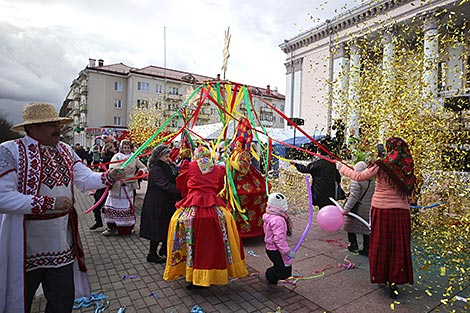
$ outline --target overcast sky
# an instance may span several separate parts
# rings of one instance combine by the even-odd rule
[[[166,66],[170,68],[215,77],[221,70],[223,59],[224,32],[229,26],[231,35],[230,54],[226,78],[232,81],[262,87],[269,85],[285,94],[285,55],[278,46],[285,40],[289,39],[337,15],[340,11],[358,6],[359,2],[340,0],[329,1],[291,0],[122,0],[0,0],[0,114],[6,115],[7,119],[15,124],[22,121],[21,110],[26,103],[33,101],[47,101],[60,108],[71,83],[86,66],[89,58],[103,59],[105,64],[120,63],[139,68],[151,65],[164,67],[164,28],[166,28]]]

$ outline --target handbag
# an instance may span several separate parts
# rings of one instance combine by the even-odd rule
[[[371,181],[369,179],[368,185],[365,191],[360,198],[355,204],[351,210],[350,210],[351,212],[356,214],[357,212],[357,210],[363,198],[367,192],[370,186]]]

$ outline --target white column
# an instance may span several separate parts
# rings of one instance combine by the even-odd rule
[[[438,34],[437,21],[434,14],[431,11],[426,17],[424,27],[424,65],[425,67],[423,76],[424,92],[424,96],[428,97],[432,100],[437,97],[438,87],[438,67],[439,45]]]
[[[360,69],[361,65],[361,56],[359,48],[356,42],[350,42],[349,55],[350,55],[349,62],[349,75],[348,98],[348,107],[350,115],[349,128],[347,133],[348,137],[357,137],[359,134],[359,117],[360,113],[357,106],[359,98]]]
[[[382,43],[383,45],[383,74],[386,79],[385,82],[391,87],[395,78],[394,61],[395,49],[394,34],[393,30],[388,30],[383,33]],[[385,90],[390,90],[389,88]]]
[[[339,113],[345,109],[347,105],[347,94],[349,78],[349,61],[346,55],[346,51],[345,44],[343,43],[338,46],[333,63],[333,83],[334,81],[333,90],[333,119],[337,118]]]
[[[395,35],[393,29],[388,29],[384,31],[382,39],[383,51],[383,61],[382,74],[384,78],[384,93],[385,101],[392,96],[394,88],[395,74],[394,62],[395,50],[396,50],[395,43]],[[378,142],[383,144],[386,140],[386,137],[389,123],[391,122],[392,116],[387,116],[383,118],[386,120],[381,123],[382,127],[379,131],[379,135]]]

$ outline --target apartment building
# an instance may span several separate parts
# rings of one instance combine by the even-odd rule
[[[61,116],[73,117],[74,123],[64,131],[64,141],[71,143],[79,143],[85,146],[92,146],[95,138],[105,131],[118,135],[128,128],[130,114],[134,108],[148,108],[152,106],[161,111],[163,116],[168,118],[181,106],[191,91],[205,81],[220,80],[219,75],[215,78],[182,71],[154,66],[149,66],[142,68],[134,68],[121,63],[105,65],[103,60],[89,59],[89,63],[72,83],[60,111]],[[267,127],[283,127],[283,120],[270,108],[266,104],[255,97],[253,101],[254,108],[263,125]],[[284,111],[285,96],[271,89],[269,85],[265,88],[248,86],[252,94],[270,103],[278,109]],[[219,117],[215,105],[206,100],[198,116],[197,125],[219,122]],[[174,120],[169,126],[173,131],[183,126],[181,121]],[[242,107],[239,111],[243,114]]]
[[[401,53],[396,46],[397,39],[404,40],[424,59],[424,67],[417,69],[422,72],[424,94],[428,95],[434,104],[454,107],[459,102],[458,109],[468,112],[470,99],[470,42],[469,37],[470,1],[430,0],[375,0],[363,4],[324,23],[283,42],[279,47],[286,53],[286,112],[287,116],[302,117],[305,121],[305,127],[314,128],[325,128],[330,133],[335,116],[336,108],[358,100],[361,96],[358,90],[362,78],[363,60],[379,50],[375,62],[385,71],[390,65],[395,54]],[[440,39],[450,32],[458,33],[450,44],[443,45]],[[371,41],[380,42],[380,47],[371,53]],[[356,127],[357,117],[353,114],[347,123]],[[339,92],[343,97],[335,97]]]

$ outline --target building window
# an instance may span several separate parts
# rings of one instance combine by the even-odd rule
[[[122,107],[122,103],[120,99],[115,99],[114,102],[114,107],[117,109],[121,109]]]
[[[261,120],[267,121],[271,121],[272,123],[273,119],[273,115],[272,112],[265,112],[261,114]]]
[[[123,83],[121,82],[115,82],[114,85],[114,90],[120,92],[124,91],[123,90]]]
[[[173,111],[175,111],[177,109],[177,105],[172,103],[168,104],[168,110]]]
[[[155,103],[155,108],[157,109],[161,109],[162,105],[162,103]]]
[[[140,91],[145,92],[149,92],[149,83],[145,82],[138,82],[137,85],[137,90]]]
[[[285,108],[283,104],[281,104],[279,108],[280,111],[284,112]]]
[[[159,94],[163,93],[163,86],[161,85],[156,85],[156,93]]]
[[[117,126],[121,126],[121,117],[117,116],[114,116],[114,125]]]
[[[438,74],[437,72],[438,78],[438,91],[444,91],[446,90],[447,72],[447,66],[446,62],[439,62],[438,65]]]
[[[148,109],[148,102],[147,100],[137,99],[137,108],[143,108]]]
[[[171,87],[168,92],[170,94],[174,95],[178,95],[179,93],[179,91],[177,87]]]

